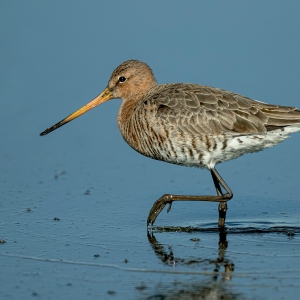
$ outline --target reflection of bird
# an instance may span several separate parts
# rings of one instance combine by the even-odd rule
[[[105,90],[93,100],[60,122],[40,134],[44,135],[63,125],[105,101],[115,98],[121,98],[123,101],[118,114],[118,126],[125,141],[134,149],[140,153],[151,158],[175,164],[187,166],[204,167],[210,170],[218,196],[200,196],[164,195],[154,203],[148,217],[147,223],[153,224],[159,214],[166,204],[169,204],[168,212],[173,201],[209,201],[220,202],[219,211],[223,216],[219,222],[219,226],[224,226],[227,201],[232,198],[232,192],[216,170],[214,165],[238,157],[244,154],[259,151],[265,148],[273,146],[286,139],[289,134],[300,130],[300,111],[292,107],[279,106],[264,103],[221,89],[195,84],[187,84],[179,83],[158,85],[152,71],[148,65],[137,60],[130,60],[123,63],[114,70]],[[226,193],[222,192],[221,186],[225,189]]]

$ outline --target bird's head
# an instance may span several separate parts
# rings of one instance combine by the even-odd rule
[[[98,96],[88,103],[61,121],[41,133],[40,135],[45,135],[71,121],[95,107],[111,99],[120,98],[124,101],[137,101],[143,98],[147,91],[157,84],[156,80],[150,67],[146,64],[137,60],[128,60],[119,65],[113,72],[106,88]]]

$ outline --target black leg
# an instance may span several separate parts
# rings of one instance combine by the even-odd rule
[[[214,184],[216,189],[216,191],[218,195],[219,196],[223,195],[219,182],[214,172],[211,170],[211,175],[213,179]]]
[[[147,221],[147,225],[154,223],[156,219],[159,214],[168,203],[169,205],[167,212],[170,211],[173,201],[202,201],[219,202],[219,227],[224,227],[227,207],[226,202],[232,198],[233,196],[232,192],[215,168],[211,169],[211,173],[216,189],[218,196],[199,196],[183,195],[179,195],[165,194],[158,199],[153,205],[149,213]],[[225,194],[222,193],[221,186],[226,190]]]
[[[214,168],[213,170],[212,168],[211,173],[214,183],[218,196],[219,196],[223,195],[222,190],[219,183],[217,175],[221,179],[223,183],[221,183],[224,188],[225,190],[226,188],[227,193],[232,195],[232,193],[231,191],[219,174]],[[225,224],[226,215],[227,209],[227,202],[219,202],[218,209],[219,214],[218,225],[219,228],[224,228]]]

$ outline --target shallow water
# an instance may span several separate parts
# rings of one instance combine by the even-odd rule
[[[278,299],[295,298],[299,289],[299,252],[300,248],[299,201],[296,197],[289,197],[284,200],[279,196],[239,196],[228,202],[227,231],[219,233],[217,226],[217,203],[174,203],[171,212],[163,211],[150,231],[146,227],[146,215],[158,193],[150,184],[156,186],[160,181],[161,187],[157,190],[193,190],[193,186],[213,194],[213,188],[207,171],[171,166],[149,160],[149,164],[132,151],[131,172],[121,166],[105,167],[107,160],[103,160],[103,171],[92,165],[82,167],[83,162],[79,157],[77,171],[68,170],[68,162],[61,171],[50,174],[48,169],[29,170],[27,179],[23,179],[16,189],[13,182],[7,182],[1,205],[1,239],[6,242],[0,245],[1,285],[1,299],[27,299],[34,295],[44,299],[59,298],[66,294],[68,298],[80,299],[84,297],[106,299],[219,299]],[[176,179],[170,181],[173,172],[182,171],[180,187]],[[205,184],[193,183],[193,177],[196,172]],[[155,168],[159,174],[153,179]],[[247,185],[243,178],[240,185]]]

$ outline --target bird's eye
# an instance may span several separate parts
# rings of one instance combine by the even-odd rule
[[[124,81],[125,83],[126,79],[124,76],[120,76],[119,78],[119,82],[123,83]]]

